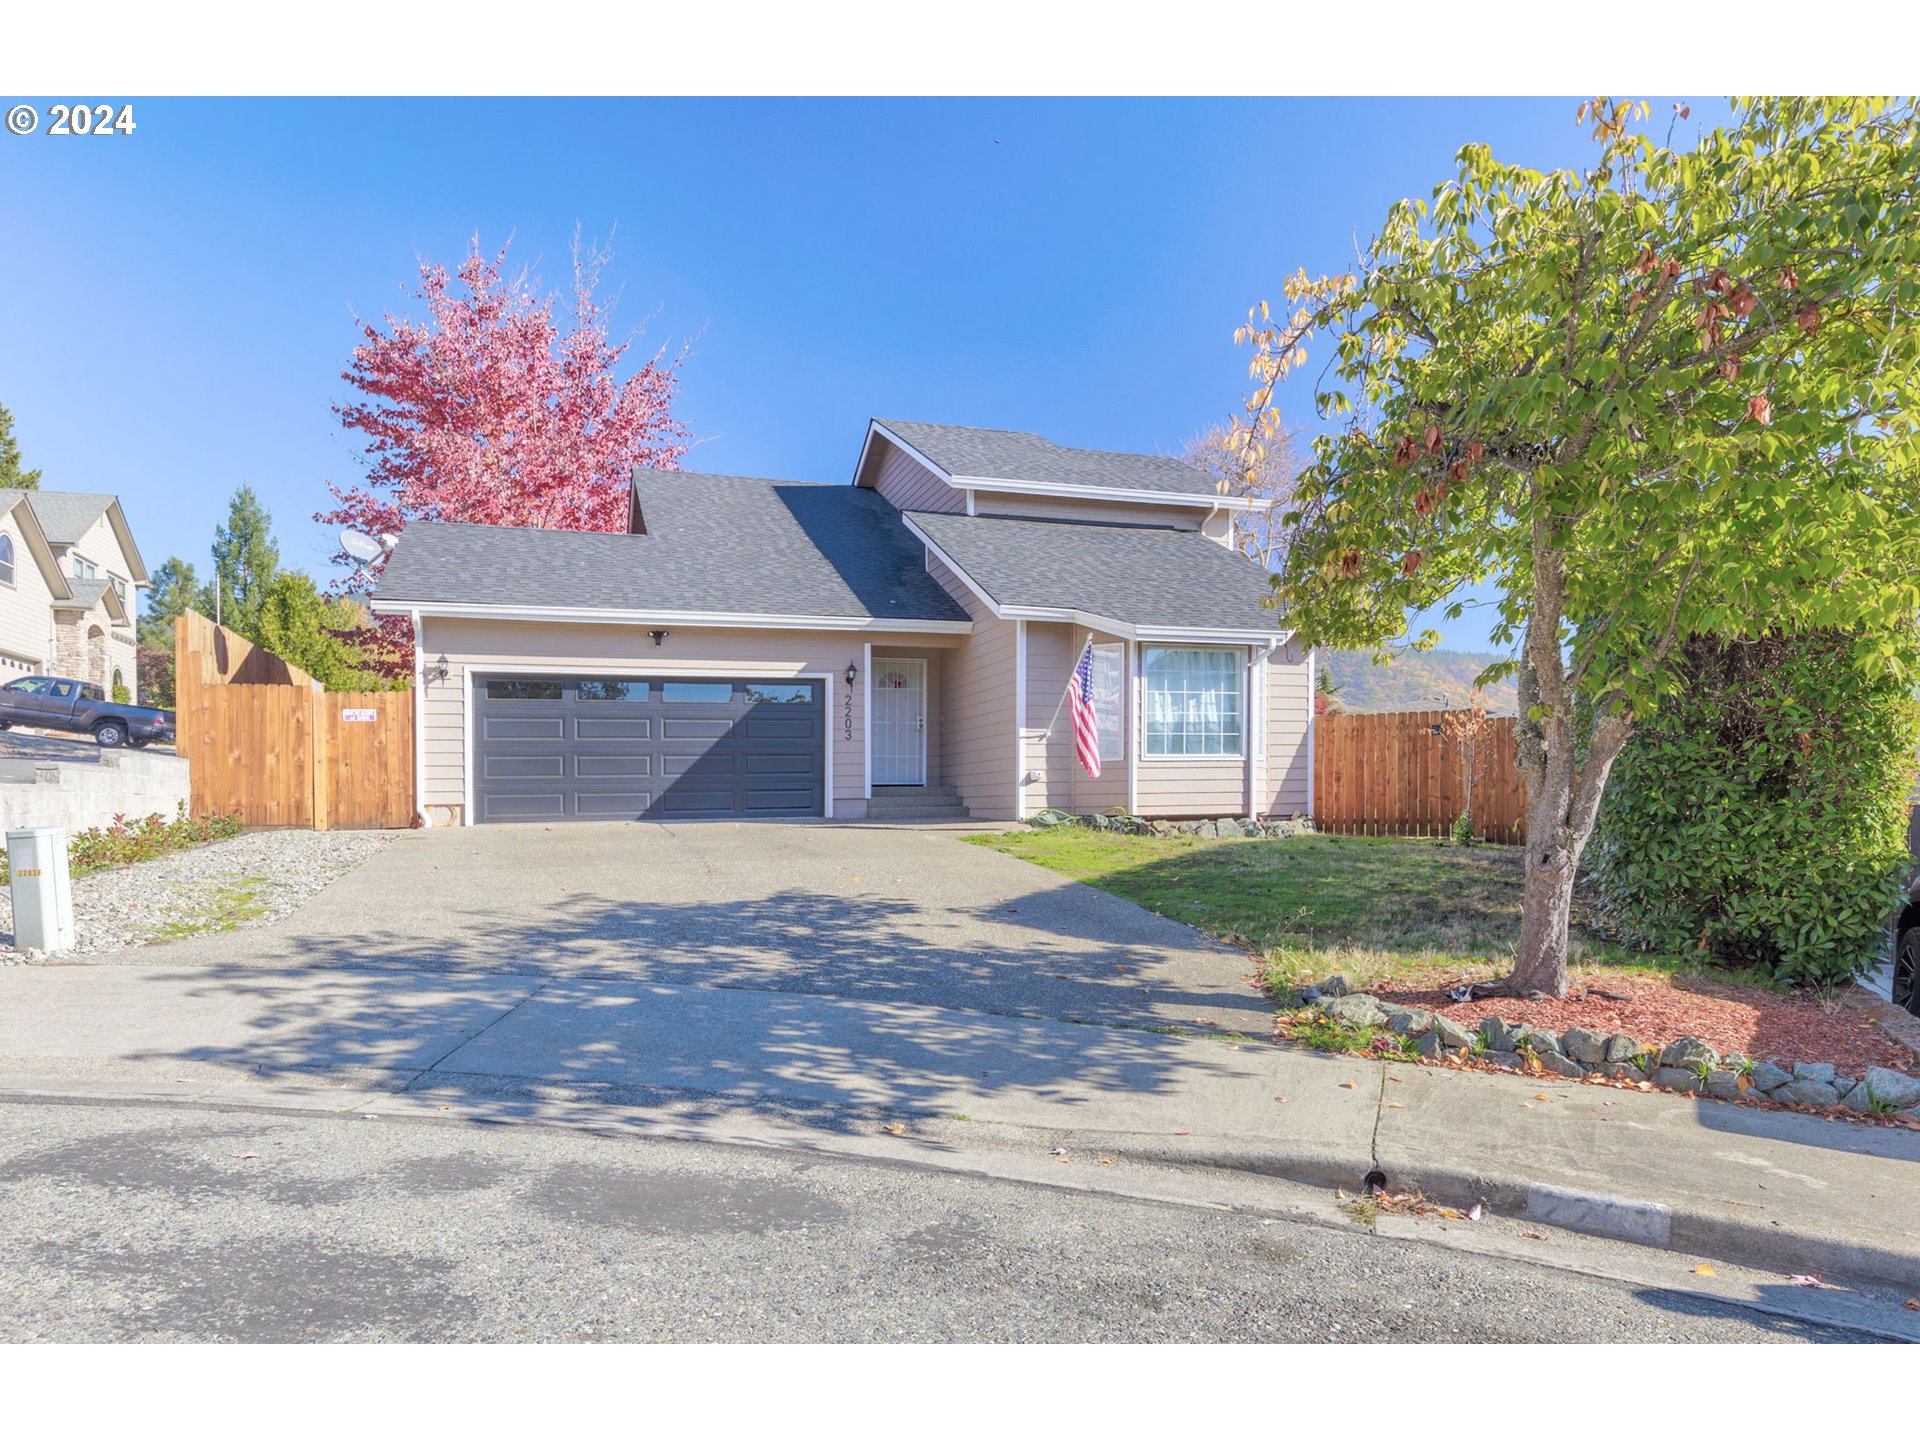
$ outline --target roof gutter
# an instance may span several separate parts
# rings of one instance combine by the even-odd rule
[[[639,625],[682,625],[687,627],[970,634],[973,622],[860,616],[816,616],[752,613],[614,609],[583,607],[537,607],[419,601],[392,597],[376,598],[369,603],[373,613],[423,617]]]

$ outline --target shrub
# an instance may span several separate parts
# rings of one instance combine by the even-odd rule
[[[1463,813],[1453,821],[1449,834],[1450,843],[1457,846],[1471,846],[1474,842],[1474,830],[1471,814]]]
[[[1599,929],[1635,948],[1672,953],[1702,952],[1724,965],[1755,968],[1790,984],[1836,984],[1875,965],[1908,867],[1905,808],[1914,784],[1920,713],[1907,679],[1867,658],[1885,655],[1886,638],[1822,633],[1745,642],[1695,641],[1685,646],[1680,689],[1616,761],[1587,860]],[[1902,632],[1893,643],[1897,663],[1911,668],[1920,657],[1914,634]]]
[[[81,873],[154,859],[176,851],[239,835],[245,826],[232,816],[203,815],[190,816],[182,803],[171,820],[157,813],[135,819],[117,815],[111,825],[75,832],[69,839],[69,863],[74,873]]]

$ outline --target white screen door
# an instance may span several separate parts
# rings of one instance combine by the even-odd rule
[[[926,781],[926,661],[915,659],[875,658],[872,671],[872,780],[875,785],[924,785]]]

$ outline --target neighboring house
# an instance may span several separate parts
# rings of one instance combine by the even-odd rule
[[[0,682],[19,674],[52,673],[95,683],[109,691],[122,684],[132,700],[138,702],[135,633],[140,589],[150,581],[118,498],[110,495],[74,492],[0,490]]]
[[[372,608],[412,619],[416,641],[417,790],[427,823],[817,815],[856,820],[901,806],[1011,821],[1050,806],[1171,817],[1298,815],[1309,811],[1310,663],[1267,607],[1268,575],[1231,547],[1231,511],[1251,503],[1218,493],[1214,479],[1174,459],[1068,449],[1031,434],[895,421],[872,421],[850,486],[641,470],[632,479],[629,534],[421,523],[408,527],[381,576]],[[1065,686],[1090,636],[1104,767],[1096,780],[1078,764]]]

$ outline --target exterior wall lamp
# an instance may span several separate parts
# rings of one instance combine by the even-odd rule
[[[663,645],[670,632],[663,629],[658,629],[647,632],[657,648]]]
[[[449,678],[450,668],[447,656],[443,652],[427,671],[427,678],[433,682],[444,682]]]
[[[845,678],[846,684],[850,687],[854,686],[856,682],[858,673],[856,664],[850,662],[847,667],[845,673]]]

